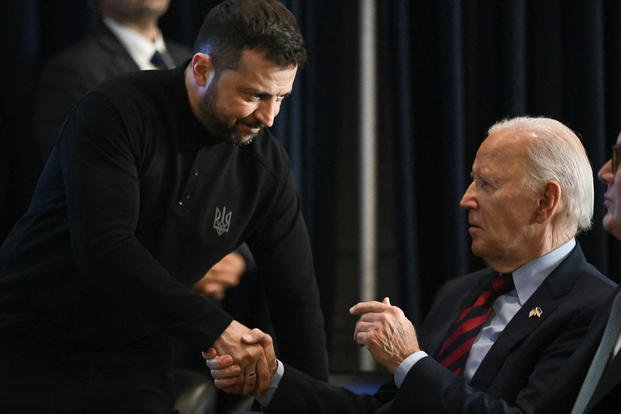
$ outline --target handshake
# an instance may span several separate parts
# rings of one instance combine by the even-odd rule
[[[251,330],[236,321],[233,321],[215,342],[213,347],[202,353],[214,381],[216,387],[228,393],[241,395],[262,394],[266,391],[271,380],[276,371],[278,366],[273,345],[272,338],[267,334],[256,328]]]
[[[265,393],[278,367],[271,336],[258,329],[251,330],[235,321],[233,321],[211,348],[202,354],[216,387],[228,393],[242,395],[261,395]],[[385,298],[382,302],[372,301],[359,303],[348,309],[351,315],[361,315],[356,324],[353,338],[356,343],[367,348],[377,362],[393,374],[402,361],[412,354],[420,350],[413,325],[405,316],[400,308],[391,305],[389,299]]]

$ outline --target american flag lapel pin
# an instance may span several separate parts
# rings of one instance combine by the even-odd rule
[[[541,318],[541,317],[543,313],[542,309],[539,307],[533,307],[529,312],[528,317],[530,318],[534,317]]]

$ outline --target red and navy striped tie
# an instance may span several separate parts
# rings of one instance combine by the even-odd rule
[[[502,274],[495,277],[476,299],[473,305],[463,310],[452,325],[437,355],[437,359],[441,364],[449,369],[456,375],[461,375],[471,348],[481,328],[488,318],[491,312],[493,303],[497,297],[513,289],[514,287],[512,274]]]

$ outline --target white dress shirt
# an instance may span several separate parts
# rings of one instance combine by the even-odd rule
[[[103,17],[102,21],[108,27],[124,46],[132,58],[136,63],[140,70],[149,70],[158,69],[151,63],[151,59],[155,51],[166,53],[166,47],[161,33],[159,30],[155,42],[142,35],[136,31],[121,24],[109,17]],[[173,62],[167,62],[171,68],[175,66]]]

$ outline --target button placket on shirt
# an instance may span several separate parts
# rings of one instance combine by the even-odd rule
[[[200,171],[197,167],[193,167],[192,171],[185,186],[185,189],[180,200],[177,201],[178,206],[183,207],[188,207],[188,203],[192,200],[193,194],[194,189],[196,185],[196,179],[200,176]]]

